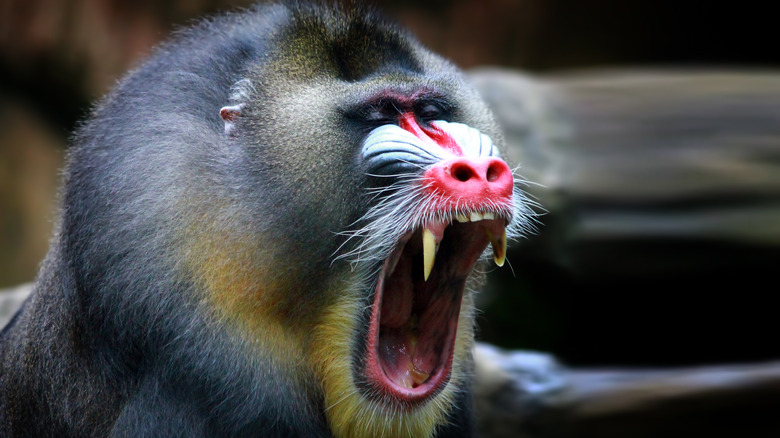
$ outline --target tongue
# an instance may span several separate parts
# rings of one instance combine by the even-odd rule
[[[400,386],[413,388],[425,382],[441,363],[452,322],[457,320],[459,305],[453,302],[457,297],[447,293],[427,294],[427,303],[422,309],[416,309],[422,313],[410,315],[413,309],[405,304],[403,313],[395,308],[383,308],[381,333],[379,343],[384,371],[388,378]],[[391,315],[388,319],[393,323],[403,321],[403,324],[393,325],[385,324],[387,315]]]
[[[393,330],[385,330],[380,339],[380,353],[383,358],[384,371],[388,378],[400,386],[408,388],[413,388],[423,383],[429,376],[435,364],[435,358],[426,359],[419,357],[417,336],[412,330],[397,329]],[[420,368],[417,364],[434,364],[429,368]]]

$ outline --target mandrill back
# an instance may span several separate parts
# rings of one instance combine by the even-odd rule
[[[67,164],[58,227],[31,296],[0,336],[0,436],[8,437],[421,436],[471,436],[470,381],[474,289],[480,280],[470,272],[488,244],[501,265],[507,240],[520,232],[528,211],[508,169],[498,155],[500,136],[489,112],[455,67],[424,49],[405,32],[370,13],[306,5],[259,5],[249,11],[217,17],[176,35],[96,106],[89,121],[78,130]]]

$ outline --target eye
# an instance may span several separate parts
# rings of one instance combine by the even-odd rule
[[[439,120],[443,119],[445,115],[445,111],[439,106],[435,104],[428,103],[420,107],[417,111],[417,116],[422,120],[428,122],[435,120]]]
[[[372,125],[397,124],[397,114],[392,114],[387,111],[380,109],[373,108],[364,115],[365,121]]]
[[[398,124],[398,118],[401,112],[393,101],[387,100],[383,100],[367,106],[363,110],[362,118],[370,125],[377,126],[385,124]]]

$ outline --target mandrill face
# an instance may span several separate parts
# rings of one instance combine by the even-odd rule
[[[468,125],[441,120],[425,121],[410,111],[398,114],[398,124],[384,125],[371,131],[364,143],[362,158],[367,163],[368,175],[393,181],[375,191],[380,201],[366,215],[367,226],[356,232],[355,236],[365,236],[356,256],[366,251],[387,254],[376,277],[363,361],[357,364],[366,389],[405,403],[419,403],[440,392],[450,379],[461,306],[466,282],[476,262],[488,244],[492,245],[493,259],[500,267],[504,262],[507,241],[506,228],[515,215],[513,175],[507,164],[500,159],[491,139]]]
[[[518,237],[531,213],[508,165],[502,160],[494,138],[500,138],[489,113],[455,68],[406,39],[398,41],[397,57],[409,59],[402,65],[383,63],[354,81],[322,76],[300,84],[298,91],[266,90],[260,102],[276,101],[283,110],[287,133],[292,126],[316,126],[314,134],[288,143],[295,153],[306,157],[292,161],[283,156],[269,155],[262,158],[294,173],[314,175],[283,217],[311,225],[295,246],[309,266],[294,265],[303,273],[320,259],[327,263],[320,268],[333,274],[334,284],[310,284],[298,288],[322,291],[311,299],[325,301],[310,330],[313,335],[307,355],[322,389],[327,420],[337,436],[365,436],[367,430],[376,436],[430,436],[458,410],[468,392],[473,334],[473,290],[480,285],[473,269],[482,256],[503,266],[508,238]],[[311,95],[318,99],[319,117],[310,112]],[[247,119],[268,117],[260,107],[254,115],[249,107]],[[279,123],[261,126],[269,130],[279,129]],[[313,252],[327,247],[327,254]],[[285,138],[281,132],[270,137]]]

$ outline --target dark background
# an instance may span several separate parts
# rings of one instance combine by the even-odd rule
[[[744,246],[714,241],[606,241],[601,257],[592,257],[593,268],[584,276],[544,257],[567,215],[542,216],[543,227],[509,256],[513,268],[494,271],[480,319],[482,339],[508,347],[550,351],[571,364],[669,365],[758,360],[778,357],[776,312],[767,299],[780,290],[774,277],[777,247]],[[47,247],[55,214],[56,190],[69,134],[88,113],[91,104],[173,30],[205,14],[247,5],[251,2],[207,0],[132,1],[128,0],[1,0],[0,5],[0,288],[32,280]],[[760,70],[776,68],[780,63],[774,15],[749,3],[595,0],[521,0],[387,1],[373,2],[410,29],[425,44],[464,68],[489,65],[514,68],[543,77],[602,68],[675,68]],[[648,260],[672,257],[696,260],[698,268],[684,268],[673,273],[656,271],[652,263],[621,268],[621,254],[642,254]],[[576,259],[580,247],[567,247],[568,255]]]

